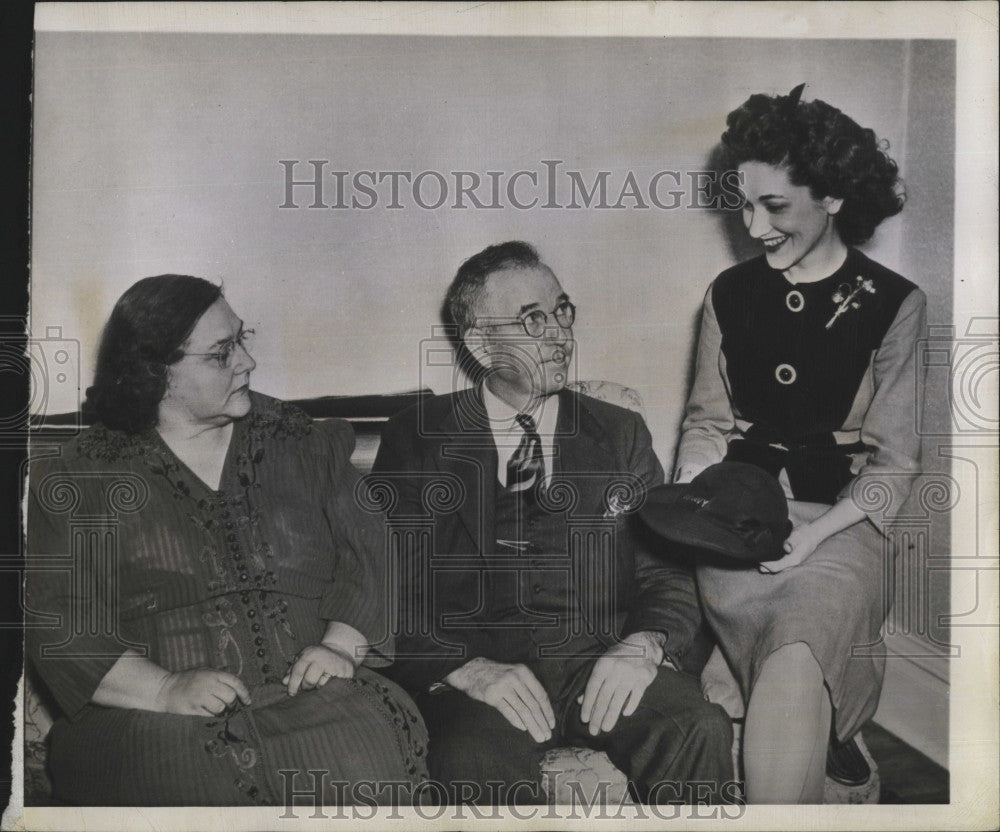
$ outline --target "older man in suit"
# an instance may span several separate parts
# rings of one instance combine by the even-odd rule
[[[398,498],[390,513],[390,529],[402,518],[417,518],[425,532],[397,546],[401,596],[396,663],[388,673],[413,692],[430,730],[429,767],[433,778],[449,786],[451,802],[506,803],[540,801],[539,764],[545,751],[557,745],[581,745],[602,750],[627,776],[641,801],[688,802],[719,798],[722,784],[732,779],[730,722],[721,709],[703,699],[697,679],[677,669],[700,621],[693,577],[687,569],[654,554],[630,513],[664,476],[640,415],[565,389],[572,355],[575,308],[553,273],[526,242],[511,242],[487,248],[462,264],[445,298],[475,376],[472,389],[426,399],[388,422],[375,465],[376,475],[389,479]]]

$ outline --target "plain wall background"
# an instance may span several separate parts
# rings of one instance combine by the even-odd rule
[[[784,93],[804,80],[807,99],[824,98],[888,141],[908,186],[910,201],[901,215],[884,223],[866,252],[919,284],[929,296],[931,323],[951,323],[954,189],[955,46],[945,41],[409,37],[109,34],[40,32],[35,52],[31,329],[36,338],[55,326],[80,344],[80,386],[89,385],[100,328],[118,296],[139,277],[166,272],[189,273],[223,281],[232,307],[257,331],[255,388],[283,397],[394,392],[425,385],[444,393],[454,382],[449,367],[422,367],[422,345],[436,323],[444,289],[461,261],[488,244],[519,237],[535,244],[579,307],[576,377],[617,381],[640,391],[657,452],[669,471],[684,401],[700,303],[711,278],[750,251],[727,234],[721,216],[706,210],[474,209],[421,210],[407,193],[402,210],[278,209],[284,198],[284,159],[298,159],[297,178],[310,176],[309,159],[330,160],[327,169],[352,171],[543,171],[542,159],[558,159],[590,181],[599,170],[608,170],[612,202],[630,170],[642,184],[660,170],[704,170],[729,112],[753,92]],[[49,386],[43,406],[50,413],[72,410],[78,403],[72,378]],[[931,422],[947,425],[947,395],[942,388],[929,395]],[[931,587],[932,610],[947,610],[948,587]],[[935,546],[947,546],[947,524],[942,521]],[[308,189],[298,188],[295,200],[309,205]],[[942,467],[934,453],[926,453],[928,468]]]

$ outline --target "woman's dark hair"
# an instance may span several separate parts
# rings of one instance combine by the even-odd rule
[[[896,164],[887,154],[888,143],[879,141],[871,129],[863,128],[839,110],[820,100],[800,102],[801,86],[786,96],[753,95],[726,117],[727,129],[720,138],[731,168],[750,160],[787,167],[792,184],[809,187],[814,198],[832,197],[845,200],[834,218],[836,228],[844,244],[855,245],[868,241],[882,220],[901,212],[905,199]]]
[[[155,426],[158,419],[158,406],[166,391],[168,366],[184,357],[181,348],[205,311],[222,296],[221,287],[201,278],[183,275],[166,274],[142,279],[129,288],[117,302],[102,333],[93,385],[88,390],[83,410],[93,414],[108,427],[130,433],[136,433]]]

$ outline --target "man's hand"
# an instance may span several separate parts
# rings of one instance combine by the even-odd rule
[[[766,573],[776,573],[801,564],[806,558],[814,552],[823,539],[813,531],[809,522],[795,527],[782,547],[786,553],[782,558],[776,560],[760,562],[759,571]]]
[[[245,705],[251,704],[249,690],[237,676],[224,671],[206,668],[170,673],[165,677],[156,697],[155,709],[161,712],[185,715],[219,715],[232,706],[238,698]]]
[[[301,652],[291,668],[281,682],[287,686],[289,696],[295,696],[299,690],[308,690],[324,686],[333,677],[349,679],[355,675],[356,665],[347,652],[323,644],[307,647]]]
[[[480,657],[471,660],[445,677],[444,682],[474,698],[496,708],[515,728],[528,731],[536,742],[541,743],[550,739],[555,725],[554,713],[547,694],[532,672],[524,664],[505,664]]]
[[[595,737],[599,732],[612,730],[621,715],[630,716],[634,713],[646,689],[656,676],[663,657],[662,635],[649,632],[640,632],[632,635],[622,642],[611,647],[595,664],[583,695],[576,700],[581,706],[581,721],[589,725],[589,733]]]

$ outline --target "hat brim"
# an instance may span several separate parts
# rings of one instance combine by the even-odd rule
[[[666,540],[686,546],[694,550],[707,552],[741,562],[756,563],[776,559],[783,555],[780,543],[775,543],[772,535],[762,535],[758,545],[752,547],[739,535],[722,527],[694,503],[680,500],[689,490],[686,484],[660,486],[656,489],[654,498],[647,501],[638,513],[645,524],[655,533]]]

